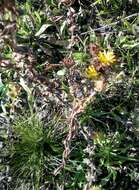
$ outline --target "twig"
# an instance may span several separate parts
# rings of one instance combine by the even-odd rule
[[[69,116],[67,119],[67,123],[69,127],[69,130],[67,135],[65,139],[63,145],[64,143],[63,159],[61,164],[54,172],[55,177],[65,166],[67,162],[71,151],[70,148],[72,140],[75,138],[78,127],[76,122],[75,121],[76,116],[79,114],[83,113],[83,112],[88,104],[89,103],[91,102],[93,97],[95,96],[96,92],[95,92],[93,93],[89,96],[89,97],[82,100],[75,100],[75,102],[73,102],[73,107]]]
[[[93,29],[90,31],[82,33],[81,35],[83,35],[94,32],[101,32],[103,29],[103,31],[108,28],[110,27],[118,24],[125,21],[126,20],[127,20],[133,17],[139,16],[139,13],[135,13],[133,14],[128,16],[122,19],[107,25],[94,29]]]

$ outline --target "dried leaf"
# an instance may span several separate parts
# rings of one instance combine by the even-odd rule
[[[100,49],[99,45],[92,43],[90,43],[89,46],[89,52],[92,57],[97,56],[98,52],[99,54]]]
[[[20,84],[27,93],[29,97],[30,95],[31,97],[31,92],[32,92],[30,88],[26,85],[25,80],[22,78],[20,78]]]
[[[4,12],[5,8],[6,9],[12,12],[13,14],[18,15],[18,13],[16,9],[16,7],[15,0],[4,0],[0,5],[0,11]]]
[[[103,77],[99,80],[96,80],[95,83],[95,91],[100,92],[104,89],[105,85],[105,79]]]
[[[62,3],[67,6],[70,6],[74,4],[75,0],[60,0],[60,3]]]

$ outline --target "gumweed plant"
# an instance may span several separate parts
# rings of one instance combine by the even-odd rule
[[[71,140],[75,138],[78,127],[78,126],[75,121],[74,121],[77,116],[83,112],[89,103],[93,101],[95,96],[97,92],[101,92],[104,88],[108,77],[108,71],[106,75],[106,72],[112,64],[116,62],[116,58],[114,52],[110,50],[106,52],[101,51],[99,46],[95,44],[92,44],[88,47],[90,47],[90,54],[91,58],[90,61],[90,65],[86,68],[85,69],[85,75],[81,73],[81,71],[79,67],[79,64],[76,65],[75,60],[74,64],[69,64],[70,66],[67,71],[68,85],[69,90],[66,96],[71,98],[68,103],[70,103],[70,109],[69,114],[67,118],[68,125],[69,127],[69,131],[66,138],[64,142],[65,148],[64,152],[63,153],[63,162],[59,168],[55,171],[55,176],[64,167],[70,154],[70,148]],[[64,59],[64,64],[66,60],[67,59]],[[70,59],[70,63],[71,61],[73,59]]]

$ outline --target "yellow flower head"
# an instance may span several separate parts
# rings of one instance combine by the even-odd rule
[[[97,131],[99,132],[94,132],[92,136],[93,140],[94,140],[94,144],[103,144],[104,141],[105,143],[106,137],[105,133],[101,132]]]
[[[105,65],[103,66],[108,66],[114,64],[116,62],[116,58],[113,52],[114,51],[106,51],[108,52],[105,51],[103,52],[99,52],[98,55],[99,61],[103,64]]]
[[[88,190],[103,190],[98,186],[93,186]]]
[[[86,74],[87,78],[91,79],[95,79],[98,78],[99,74],[95,68],[94,66],[89,66],[86,70]]]
[[[10,98],[15,99],[18,95],[20,91],[20,87],[16,84],[14,83],[10,83],[8,86],[8,90],[7,94]]]

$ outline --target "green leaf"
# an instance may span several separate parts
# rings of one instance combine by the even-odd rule
[[[88,57],[89,57],[88,54],[87,54],[83,52],[77,52],[72,54],[74,60],[76,61],[83,62],[87,61]]]
[[[61,26],[60,29],[60,34],[63,35],[67,22],[68,21],[64,21]]]
[[[134,42],[130,44],[125,44],[124,43],[123,48],[127,48],[131,49],[137,47],[139,47],[139,42]]]
[[[0,84],[0,96],[3,96],[5,94],[6,90],[6,86],[2,84]]]
[[[41,25],[41,18],[39,12],[35,11],[34,13],[36,17],[35,19],[39,25],[40,23]]]
[[[35,36],[39,36],[43,33],[44,33],[47,28],[51,26],[51,24],[43,24],[39,30],[35,35]]]

